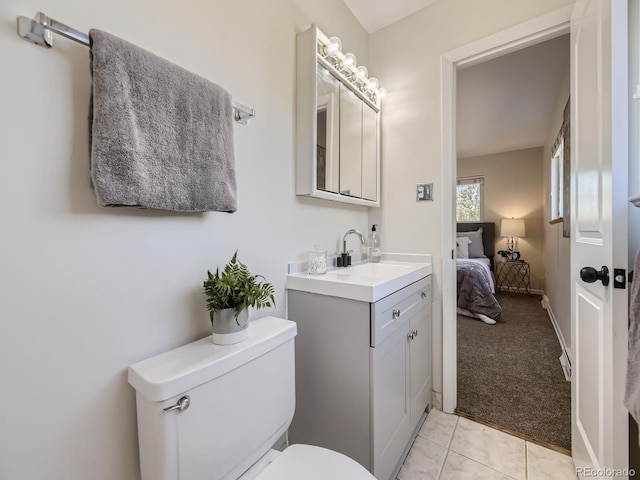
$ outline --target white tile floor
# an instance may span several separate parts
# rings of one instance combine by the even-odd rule
[[[396,479],[400,480],[539,480],[554,479],[552,480],[577,479],[571,457],[461,417],[446,414],[433,408],[421,429]]]

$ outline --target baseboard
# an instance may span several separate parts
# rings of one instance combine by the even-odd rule
[[[565,378],[567,381],[571,381],[571,365],[570,360],[566,352],[567,351],[564,351],[559,358],[559,360],[561,364]]]
[[[548,297],[542,291],[542,302],[541,300],[542,307],[546,309],[550,318],[552,324],[558,338],[562,352],[559,359],[566,379],[569,381],[571,380],[571,360],[569,355],[567,346],[553,311]]]

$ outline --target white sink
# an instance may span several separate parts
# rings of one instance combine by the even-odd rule
[[[304,273],[291,274],[287,275],[285,285],[287,289],[370,302],[375,302],[406,286],[419,280],[432,273],[432,267],[430,263],[422,263],[386,261],[379,263],[368,263],[332,270],[323,275],[311,275]]]

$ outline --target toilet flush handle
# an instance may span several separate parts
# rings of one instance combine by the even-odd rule
[[[174,410],[178,410],[183,411],[189,408],[190,404],[190,397],[188,396],[182,396],[175,405],[169,407],[163,408],[164,412],[169,412]]]

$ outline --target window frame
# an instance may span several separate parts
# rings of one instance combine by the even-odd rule
[[[559,135],[558,139],[554,145],[552,152],[551,163],[550,202],[550,223],[555,223],[563,220],[564,208],[564,168],[565,164],[564,159],[564,136]]]

